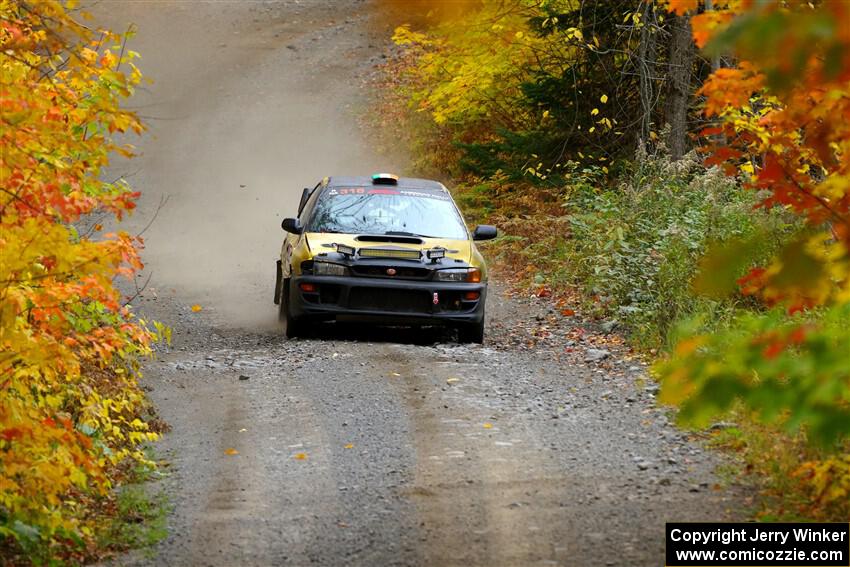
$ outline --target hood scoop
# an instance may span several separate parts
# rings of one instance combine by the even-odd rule
[[[360,235],[355,238],[356,241],[361,242],[371,242],[413,244],[420,245],[425,242],[419,237],[396,235]]]

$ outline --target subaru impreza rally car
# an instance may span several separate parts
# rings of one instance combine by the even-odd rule
[[[488,268],[473,242],[495,238],[498,232],[494,226],[480,225],[470,233],[448,190],[440,182],[375,173],[372,177],[326,177],[312,189],[304,188],[296,218],[284,218],[282,226],[286,233],[277,267],[274,301],[280,308],[280,319],[285,322],[287,337],[299,336],[314,322],[335,320],[397,325],[438,325],[456,327],[462,342],[483,343]]]

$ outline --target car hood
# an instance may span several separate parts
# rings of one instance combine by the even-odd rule
[[[312,255],[331,250],[333,244],[341,244],[351,246],[358,249],[367,248],[397,248],[415,250],[425,250],[433,248],[445,248],[447,257],[467,262],[471,262],[472,254],[472,244],[470,240],[461,240],[438,238],[417,238],[423,243],[399,242],[403,238],[395,239],[389,236],[387,241],[371,241],[372,236],[352,234],[322,233],[309,232],[305,234]],[[370,241],[363,240],[368,237]]]

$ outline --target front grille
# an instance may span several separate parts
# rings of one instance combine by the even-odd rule
[[[432,304],[430,295],[426,291],[381,288],[375,288],[355,287],[350,290],[349,297],[349,308],[357,310],[369,310],[414,313],[430,313]]]
[[[355,276],[376,277],[398,279],[416,279],[423,280],[428,278],[430,270],[426,268],[416,267],[391,266],[373,265],[355,265],[350,267],[352,272]],[[395,270],[395,274],[391,276],[387,274],[387,270],[391,268]]]
[[[421,256],[420,251],[416,250],[377,248],[359,248],[359,254],[361,257],[376,258],[391,258],[406,259],[419,260]]]

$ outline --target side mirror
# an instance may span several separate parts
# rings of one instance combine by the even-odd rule
[[[300,202],[298,208],[298,215],[300,215],[304,207],[309,199],[311,192],[310,188],[303,188]]]
[[[301,234],[303,230],[300,221],[296,218],[285,218],[281,224],[282,229],[290,233],[295,234]]]
[[[497,234],[497,227],[490,225],[478,225],[474,230],[472,234],[473,241],[477,241],[490,240],[496,238]]]

